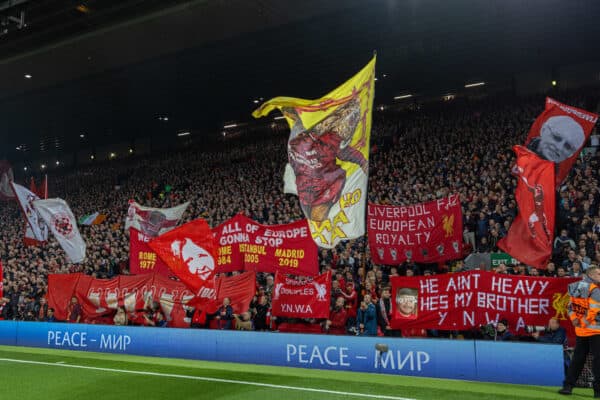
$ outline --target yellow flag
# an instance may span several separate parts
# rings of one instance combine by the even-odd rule
[[[365,213],[367,198],[368,166],[369,148],[373,106],[376,58],[374,57],[363,69],[350,79],[323,97],[313,100],[285,97],[276,97],[266,102],[252,114],[256,118],[268,115],[272,110],[277,109],[283,113],[290,127],[290,136],[288,142],[288,162],[284,178],[284,192],[298,194],[300,204],[308,220],[313,238],[320,247],[333,248],[339,241],[359,237],[365,233]]]

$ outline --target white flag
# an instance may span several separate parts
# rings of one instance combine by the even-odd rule
[[[40,199],[37,195],[24,187],[13,182],[11,182],[13,190],[27,221],[32,235],[30,237],[40,242],[48,241],[48,228],[46,224],[34,207],[33,202]]]
[[[49,227],[63,249],[69,258],[73,263],[80,263],[85,259],[86,245],[81,236],[77,227],[77,222],[67,203],[63,199],[55,198],[56,199],[36,200],[32,204]]]
[[[124,228],[127,232],[131,226],[150,237],[156,237],[176,227],[184,212],[190,203],[186,202],[178,206],[164,209],[141,206],[137,202],[131,201],[129,207]]]

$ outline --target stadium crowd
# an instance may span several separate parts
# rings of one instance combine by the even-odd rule
[[[45,300],[48,274],[82,272],[100,278],[110,278],[120,274],[128,274],[129,240],[124,228],[128,200],[134,199],[141,204],[154,207],[168,207],[191,201],[183,220],[203,217],[213,227],[241,212],[263,224],[281,224],[303,218],[297,197],[282,193],[282,176],[287,157],[285,135],[280,134],[256,143],[249,138],[226,142],[220,148],[208,149],[196,146],[178,152],[111,161],[49,176],[49,196],[65,198],[77,217],[97,211],[109,216],[103,224],[79,227],[87,245],[87,258],[82,264],[72,265],[53,237],[44,247],[28,247],[23,244],[24,219],[15,202],[1,202],[0,207],[0,255],[4,268],[4,299],[0,305],[2,319],[53,320]],[[374,115],[369,176],[369,200],[376,203],[406,205],[459,193],[463,209],[464,239],[468,252],[497,252],[497,241],[506,234],[517,212],[514,196],[516,180],[509,172],[515,160],[511,146],[523,143],[533,120],[542,111],[543,95],[528,97],[496,96],[481,100],[458,99],[454,101],[424,105],[401,111],[378,111]],[[389,276],[436,274],[464,270],[463,259],[440,265],[420,265],[410,261],[394,266],[373,265],[367,241],[364,237],[343,243],[333,250],[320,250],[320,270],[334,269],[331,317],[321,325],[326,332],[377,334],[377,321],[384,332],[387,328],[381,317],[380,300],[389,301]],[[497,273],[554,276],[579,276],[589,265],[600,264],[600,200],[599,179],[600,153],[585,155],[579,159],[558,194],[553,258],[544,271],[522,265],[498,265]],[[235,316],[225,304],[218,312],[219,327],[228,328],[235,318],[237,328],[262,330],[275,329],[275,322],[268,313],[273,277],[259,273],[256,296],[248,312]],[[574,91],[554,93],[554,97],[565,103],[598,112],[598,91],[581,89]],[[157,305],[148,309],[148,325],[165,325]],[[126,315],[117,314],[114,323],[128,324]],[[402,332],[403,335],[421,335],[425,332]],[[70,311],[77,317],[76,304]]]

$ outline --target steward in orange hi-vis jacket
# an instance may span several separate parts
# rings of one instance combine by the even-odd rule
[[[595,378],[593,386],[595,398],[600,398],[600,267],[594,265],[588,268],[585,275],[581,281],[570,284],[568,289],[570,297],[569,310],[569,316],[575,328],[577,338],[573,358],[569,366],[563,386],[559,391],[560,394],[570,395],[582,370],[589,352],[593,354],[593,362],[592,371]]]

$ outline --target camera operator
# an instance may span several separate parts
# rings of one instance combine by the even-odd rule
[[[564,345],[566,341],[566,330],[562,327],[561,327],[557,318],[551,318],[545,331],[544,330],[542,335],[541,332],[537,331],[532,332],[532,336],[536,341],[541,343],[558,344]]]

